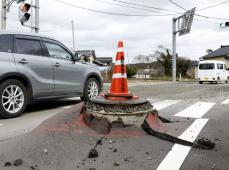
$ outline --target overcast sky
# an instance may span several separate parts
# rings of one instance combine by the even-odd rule
[[[112,15],[97,13],[66,5],[55,0],[40,0],[40,33],[54,37],[65,44],[72,49],[72,41],[71,20],[75,21],[75,29],[76,47],[81,50],[88,49],[94,49],[98,57],[115,57],[118,40],[124,40],[125,50],[130,62],[136,56],[140,54],[146,55],[152,53],[156,50],[158,45],[162,45],[168,48],[172,49],[172,18],[177,17],[182,14],[163,16],[128,16]],[[220,28],[220,23],[225,22],[225,20],[208,19],[195,16],[192,28],[191,33],[177,38],[177,51],[180,56],[185,56],[193,60],[197,59],[206,54],[206,49],[216,49],[223,45],[229,45],[229,28]],[[186,12],[168,0],[119,0],[123,2],[139,4],[140,6],[127,5],[113,0],[59,0],[61,1],[76,5],[76,6],[99,11],[122,14],[133,15],[154,15],[175,14],[171,12],[153,9],[148,7],[155,7],[180,12]],[[205,10],[199,11],[197,10],[227,1],[225,0],[172,0],[186,9],[190,9],[196,7],[198,14],[214,17],[223,18],[229,18],[229,2]],[[7,15],[8,19],[7,24],[7,29],[14,30],[22,30],[27,32],[31,30],[21,26],[18,20],[18,6],[15,2]],[[141,6],[149,6],[144,8]]]

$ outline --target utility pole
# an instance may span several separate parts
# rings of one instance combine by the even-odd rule
[[[33,18],[34,14],[34,9],[32,7],[31,12],[31,18],[30,16],[31,20],[30,18],[31,24],[31,32],[32,32],[36,29],[33,29],[34,25],[33,21],[34,23],[34,16]],[[34,1],[32,0],[31,1],[31,5],[33,5]]]
[[[176,32],[177,34],[176,29],[176,20],[178,19],[174,18],[172,20],[172,36],[173,34],[172,39],[172,54],[173,52],[172,61],[172,81],[175,82],[176,82]]]
[[[173,18],[172,21],[172,55],[173,53],[172,60],[172,81],[175,82],[176,82],[176,69],[177,71],[176,65],[176,61],[177,57],[176,52],[176,34],[179,33],[179,36],[182,36],[186,34],[190,33],[193,20],[195,12],[195,8],[192,8],[192,9],[186,12],[182,15],[176,18]]]
[[[36,33],[39,33],[39,11],[40,9],[39,4],[39,0],[35,0],[35,28],[34,28]]]
[[[6,18],[7,20],[6,15],[6,0],[0,0],[0,9],[1,19],[0,17],[1,21],[0,22],[1,26],[0,26],[2,30],[6,29]]]
[[[76,49],[75,46],[75,34],[74,21],[72,20],[71,22],[72,26],[72,30],[73,44],[73,48],[74,54]]]

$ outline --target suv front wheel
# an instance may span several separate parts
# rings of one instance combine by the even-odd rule
[[[84,95],[85,96],[81,97],[81,100],[85,101],[89,101],[99,95],[100,89],[101,88],[98,82],[95,78],[89,78],[86,83],[84,91]]]
[[[9,79],[2,83],[0,87],[0,102],[1,100],[0,107],[0,117],[5,118],[13,118],[18,116],[22,114],[27,104],[27,95],[25,86],[19,81],[14,79]]]

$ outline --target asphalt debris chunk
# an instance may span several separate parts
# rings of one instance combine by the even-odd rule
[[[102,145],[102,140],[100,139],[95,143],[98,145]]]
[[[7,167],[8,167],[12,165],[11,162],[5,162],[4,166]]]
[[[205,146],[210,149],[213,149],[215,147],[215,143],[206,138],[202,138],[197,140],[197,144],[204,146]]]
[[[211,169],[215,169],[216,165],[214,163],[211,167]]]
[[[88,158],[94,158],[98,157],[98,151],[94,148],[90,150],[88,156]]]
[[[18,159],[14,161],[13,165],[16,166],[21,166],[23,164],[23,160],[22,159]]]
[[[46,154],[48,154],[48,150],[46,148],[42,151]]]
[[[215,141],[223,141],[218,138],[215,138]]]
[[[120,166],[120,163],[119,162],[115,162],[114,161],[113,166]]]

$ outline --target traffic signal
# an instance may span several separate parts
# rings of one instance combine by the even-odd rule
[[[225,26],[229,27],[227,26],[229,26],[229,22],[225,22]]]
[[[27,3],[24,3],[24,2],[20,4],[19,9],[19,19],[22,25],[24,25],[25,21],[26,23],[30,18],[30,14],[28,13],[30,9],[31,5]],[[18,0],[20,1],[22,0]]]

